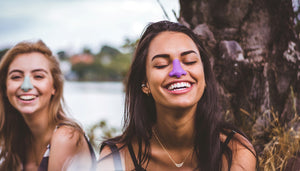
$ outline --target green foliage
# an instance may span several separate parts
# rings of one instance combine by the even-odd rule
[[[69,58],[69,57],[65,51],[61,50],[57,52],[57,57],[58,55],[59,60],[64,61],[68,60]]]
[[[82,53],[85,54],[92,54],[92,52],[90,48],[86,47],[84,48],[83,49]]]
[[[103,56],[108,55],[112,57],[114,57],[120,54],[120,51],[117,49],[107,45],[104,45],[101,49],[100,54],[99,52],[99,56]]]
[[[128,53],[129,53],[133,54],[137,44],[139,40],[140,39],[135,40],[131,40],[128,38],[126,38],[124,43],[122,47],[122,49],[126,51]]]
[[[122,80],[125,76],[129,68],[131,60],[131,54],[123,54],[121,53],[116,56],[114,56],[112,60],[108,63],[103,64],[100,60],[90,64],[80,63],[79,63],[72,66],[72,71],[74,71],[77,75],[78,76],[80,81],[118,81]]]
[[[112,61],[108,67],[112,69],[112,71],[113,71],[122,78],[124,78],[126,75],[131,63],[131,58],[132,54],[128,53],[126,54],[120,54],[115,57],[115,60]]]
[[[99,81],[103,78],[101,74],[103,71],[104,70],[101,64],[95,63],[89,64],[83,63],[79,63],[72,66],[72,71],[74,71],[77,75],[78,76],[80,81],[91,81],[89,80]]]
[[[99,146],[101,142],[105,139],[114,137],[119,131],[115,128],[107,125],[106,121],[103,121],[103,120],[93,125],[88,129],[87,134],[92,145],[96,150],[97,151],[99,151]]]
[[[106,45],[103,46],[100,51],[96,54],[91,54],[90,50],[86,48],[83,51],[90,54],[94,56],[95,61],[91,64],[80,63],[72,65],[72,70],[78,77],[80,81],[122,81],[126,75],[131,63],[131,59],[133,55],[134,48],[137,41],[133,41],[126,39],[124,44],[122,48],[125,52],[122,53],[121,51],[113,47]]]

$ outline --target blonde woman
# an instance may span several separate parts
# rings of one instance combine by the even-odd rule
[[[63,106],[63,77],[58,62],[52,54],[51,50],[41,41],[35,42],[21,42],[10,49],[3,57],[0,64],[0,147],[1,151],[0,156],[0,170],[66,170],[73,163],[80,165],[86,170],[92,167],[95,156],[92,148],[86,138],[80,126],[75,122],[66,116]]]

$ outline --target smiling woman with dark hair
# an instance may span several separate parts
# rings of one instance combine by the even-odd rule
[[[79,165],[85,170],[91,168],[95,158],[93,150],[86,138],[80,126],[75,122],[66,116],[63,107],[63,77],[58,62],[48,47],[41,41],[35,42],[22,42],[11,48],[3,57],[0,64],[0,150],[0,170],[12,171],[21,170],[37,170],[41,171],[52,170],[67,170],[71,164]]]
[[[231,126],[222,122],[218,111],[216,83],[210,65],[209,58],[202,44],[196,35],[188,28],[180,24],[167,21],[161,21],[149,25],[141,37],[137,47],[131,67],[126,87],[125,115],[124,130],[123,135],[104,141],[101,147],[100,158],[97,169],[128,170],[249,170],[255,170],[257,158],[254,149],[243,133]]]

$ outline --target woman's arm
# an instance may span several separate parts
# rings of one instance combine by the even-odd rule
[[[81,132],[70,126],[62,126],[56,130],[53,134],[51,141],[50,153],[49,157],[48,170],[50,171],[65,170],[71,167],[74,168],[79,166],[81,168],[90,168],[92,164],[92,161],[88,145],[83,134]]]
[[[236,133],[233,138],[232,138],[228,144],[228,146],[232,152],[232,161],[230,169],[230,171],[242,171],[240,170],[249,171],[255,171],[256,169],[256,154],[254,149],[252,145],[245,137],[238,133]],[[224,154],[222,160],[222,167],[223,165],[222,170],[227,171],[228,169],[228,161]]]

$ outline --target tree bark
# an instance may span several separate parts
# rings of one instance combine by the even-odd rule
[[[204,41],[211,51],[214,57],[211,59],[218,83],[221,96],[222,111],[232,113],[238,121],[243,114],[259,115],[271,109],[280,113],[284,120],[289,118],[289,114],[293,108],[289,101],[292,88],[297,102],[297,111],[300,111],[300,64],[300,57],[299,53],[295,48],[298,40],[294,30],[294,15],[291,1],[283,0],[210,0],[180,0],[180,16],[179,21],[194,30]]]
[[[212,54],[211,60],[212,66],[216,76],[220,98],[220,107],[225,119],[232,120],[236,125],[245,127],[248,123],[248,129],[243,130],[247,133],[253,125],[263,125],[266,121],[264,117],[267,115],[270,119],[270,112],[278,113],[281,123],[288,123],[296,115],[300,113],[300,60],[298,36],[295,32],[294,25],[294,16],[292,0],[184,0],[180,0],[180,13],[179,22],[194,30],[204,42]]]

